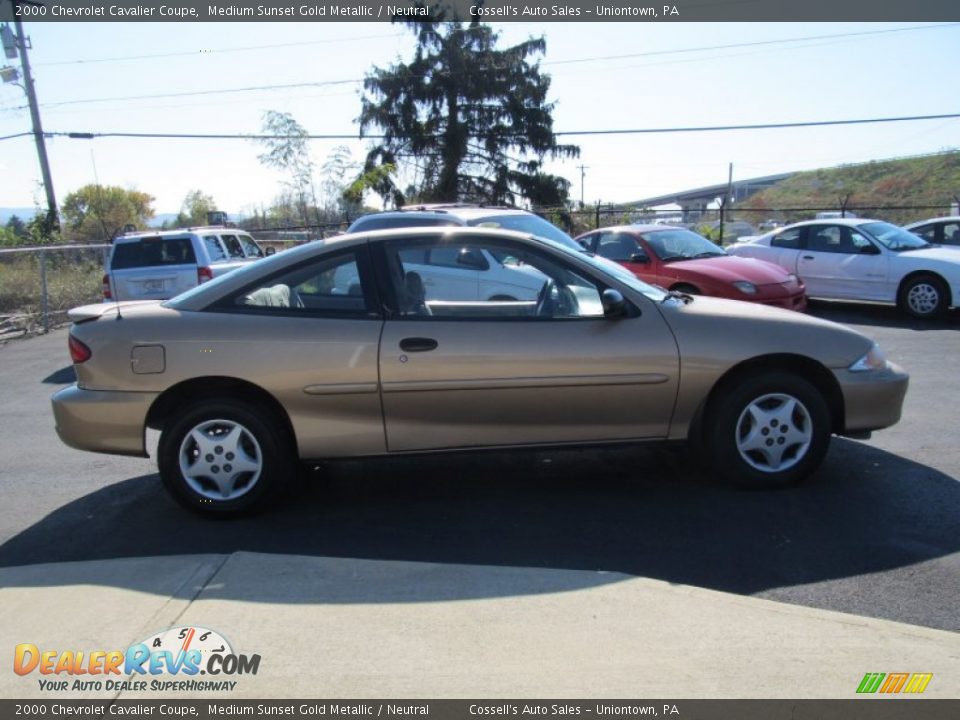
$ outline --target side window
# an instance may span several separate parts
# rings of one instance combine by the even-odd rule
[[[910,231],[917,235],[918,235],[926,241],[930,243],[936,242],[936,226],[932,224],[914,228]]]
[[[237,237],[241,245],[242,245],[245,256],[250,258],[255,257],[263,257],[264,255],[262,250],[254,241],[250,236],[239,234]]]
[[[401,317],[462,319],[526,319],[530,320],[602,317],[601,286],[548,253],[496,239],[460,239],[438,238],[427,242],[413,239],[388,242],[385,246],[387,267]],[[480,258],[488,267],[479,280],[476,273],[449,273],[448,266],[469,268]],[[423,264],[424,253],[430,262]],[[443,265],[435,262],[442,257]]]
[[[942,243],[950,245],[960,245],[960,223],[953,223],[943,224],[943,232]]]
[[[816,226],[810,227],[807,245],[808,250],[816,252],[842,253],[847,252],[852,252],[852,248],[842,242],[843,235],[839,226],[827,225],[829,226]]]
[[[637,243],[635,239],[628,235],[623,233],[601,233],[599,237],[596,253],[601,256],[614,261],[623,262],[629,261],[632,256],[637,252]]]
[[[203,239],[205,245],[209,256],[212,261],[223,260],[228,258],[217,237],[213,236],[205,236]]]
[[[801,228],[794,228],[783,231],[772,238],[770,243],[772,247],[776,247],[790,249],[800,249]]]
[[[347,315],[366,314],[370,310],[356,252],[349,252],[325,257],[272,277],[256,285],[245,288],[229,299],[225,305],[287,315],[293,313]]]
[[[244,258],[244,251],[236,235],[220,235],[221,238],[231,258]]]
[[[859,253],[863,253],[865,248],[872,248],[873,244],[868,238],[854,228],[843,228],[843,245],[849,245],[849,249],[843,252]]]

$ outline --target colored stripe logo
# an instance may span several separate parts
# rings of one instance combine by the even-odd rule
[[[878,692],[882,694],[897,694],[901,693],[916,694],[923,693],[933,677],[933,673],[872,673],[868,672],[864,676],[856,690],[857,694],[873,694]]]

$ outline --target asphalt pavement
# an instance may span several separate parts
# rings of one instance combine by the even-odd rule
[[[264,659],[262,674],[242,679],[236,691],[245,696],[498,696],[850,697],[866,671],[934,672],[927,696],[956,697],[960,682],[960,614],[956,605],[960,575],[960,452],[953,358],[960,343],[960,316],[938,323],[912,323],[888,307],[815,304],[812,313],[845,322],[874,337],[912,376],[902,422],[865,442],[835,439],[823,467],[808,485],[774,493],[726,489],[695,468],[682,450],[666,448],[505,452],[328,463],[293,503],[264,516],[232,521],[206,521],[179,510],[161,489],[153,461],[82,453],[63,446],[54,434],[48,396],[71,379],[65,330],[0,346],[0,604],[4,609],[0,646],[28,642],[103,648],[123,647],[165,627],[190,624],[214,628]],[[35,680],[0,673],[0,697],[28,697],[40,692]],[[795,677],[812,675],[818,682],[798,687]]]

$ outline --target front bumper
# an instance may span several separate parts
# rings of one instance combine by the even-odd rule
[[[145,393],[85,390],[74,384],[57,392],[51,399],[58,437],[68,446],[83,450],[112,454],[147,457],[145,446],[145,421],[149,410],[158,393]]]
[[[845,369],[833,371],[843,393],[845,412],[845,420],[842,434],[858,434],[889,427],[897,423],[901,417],[902,407],[909,381],[909,375],[898,366],[889,362],[886,370],[862,372],[851,372]]]

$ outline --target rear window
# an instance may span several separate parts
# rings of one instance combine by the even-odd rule
[[[156,266],[190,264],[196,264],[196,258],[190,238],[146,238],[135,241],[118,243],[114,245],[111,263],[111,268],[115,270],[143,267]]]

